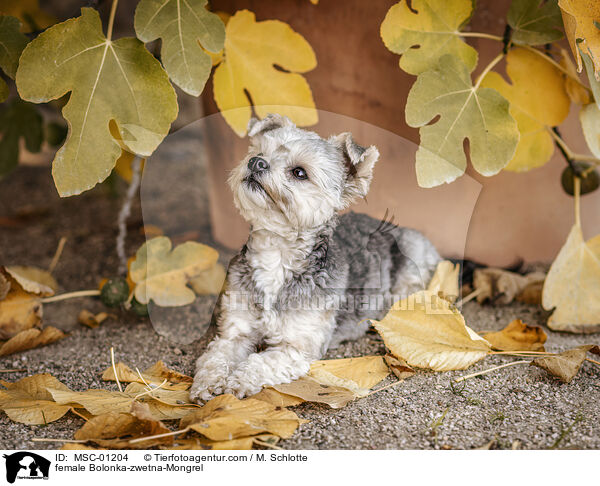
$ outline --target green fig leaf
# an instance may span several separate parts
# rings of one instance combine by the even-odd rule
[[[511,38],[514,43],[528,45],[541,45],[559,40],[563,37],[562,26],[562,17],[556,0],[547,0],[542,3],[538,0],[513,0],[509,9],[507,17],[507,22],[513,30]]]
[[[47,102],[71,92],[70,97],[62,112],[69,125],[66,141],[57,153],[53,162],[53,174],[56,187],[61,196],[71,196],[89,189],[109,176],[123,148],[142,156],[149,156],[168,133],[170,125],[177,115],[176,95],[165,71],[139,40],[132,38],[123,38],[115,41],[104,37],[99,13],[90,8],[83,8],[81,16],[50,27],[27,45],[21,56],[16,78],[18,91],[23,99],[37,103]]]
[[[223,47],[225,39],[225,27],[220,18],[206,9],[207,0],[141,0],[136,8],[134,24],[137,36],[142,42],[149,42],[158,38],[162,38],[161,57],[164,66],[171,79],[186,93],[196,96],[200,95],[211,72],[212,62],[211,58],[203,49],[217,54]]]

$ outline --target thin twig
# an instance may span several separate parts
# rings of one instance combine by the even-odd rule
[[[575,219],[575,223],[577,227],[581,228],[580,204],[580,183],[581,181],[579,177],[574,177],[574,205]]]
[[[87,440],[64,439],[58,438],[32,438],[31,441],[34,442],[55,442],[76,443],[85,443],[89,441]]]
[[[544,351],[525,351],[527,350],[520,351],[516,350],[514,351],[491,351],[487,354],[492,355],[511,355],[518,356],[522,354],[541,355],[554,355],[555,353],[548,352]]]
[[[568,163],[572,166],[572,169],[577,176],[577,170],[572,165],[572,161],[580,161],[589,162],[596,165],[600,165],[600,159],[594,156],[590,155],[575,153],[567,146],[565,142],[560,135],[560,133],[556,127],[548,130],[550,134],[563,154]]]
[[[371,391],[366,395],[363,397],[368,397],[383,390],[391,388],[403,382],[405,380],[399,380],[394,382],[377,389]]]
[[[60,238],[60,239],[55,253],[48,268],[48,272],[52,274],[62,254],[67,238],[64,236]]]
[[[115,375],[115,379],[118,386],[120,392],[123,392],[122,387],[120,382],[119,379],[116,367],[114,353],[114,347],[111,347],[110,350],[112,367]]]
[[[141,397],[151,393],[163,387],[168,381],[167,379],[163,379],[165,380],[159,385],[154,388],[151,388],[146,391],[139,394],[134,397],[134,401]]]
[[[190,427],[186,427],[186,428],[179,430],[167,433],[159,434],[151,436],[144,437],[130,440],[129,443],[131,444],[149,440],[165,437],[176,435],[190,431]]]
[[[77,291],[44,298],[40,299],[40,302],[44,303],[48,303],[60,301],[69,299],[73,298],[93,296],[100,296],[100,290],[83,290],[81,291]]]
[[[83,419],[87,422],[89,420],[88,417],[87,417],[82,414],[78,412],[77,412],[75,408],[71,408],[71,412]]]
[[[132,176],[131,181],[124,199],[123,204],[118,216],[118,233],[116,241],[116,249],[119,260],[119,274],[125,275],[127,272],[127,256],[125,250],[125,242],[127,234],[127,227],[126,222],[131,212],[131,207],[133,199],[139,187],[141,178],[141,159],[136,156],[132,163]]]
[[[458,308],[462,307],[464,304],[470,301],[479,295],[483,290],[484,289],[480,288],[475,290],[470,293],[464,298],[457,301],[455,305]]]
[[[25,369],[0,369],[0,373],[20,372],[28,371]]]
[[[517,361],[508,363],[501,365],[479,372],[463,376],[453,380],[457,383],[477,376],[484,375],[496,370],[503,368],[520,364],[528,364],[531,362],[526,360]]]

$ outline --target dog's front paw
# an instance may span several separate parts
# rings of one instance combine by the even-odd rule
[[[229,393],[234,395],[239,399],[240,399],[254,395],[260,392],[263,387],[263,383],[255,377],[249,376],[241,371],[239,371],[234,373],[227,379],[225,384],[224,393]]]
[[[207,401],[223,393],[225,388],[230,369],[227,363],[221,360],[203,362],[197,369],[192,386],[190,390],[190,398],[194,401]]]

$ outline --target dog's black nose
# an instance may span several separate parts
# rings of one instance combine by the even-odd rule
[[[269,169],[269,165],[266,160],[260,157],[250,157],[248,164],[248,169],[252,171],[253,172],[257,172],[264,171],[268,169]]]

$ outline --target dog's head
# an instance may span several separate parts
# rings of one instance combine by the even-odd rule
[[[367,194],[371,180],[374,166],[379,156],[378,150],[373,146],[365,148],[355,143],[350,133],[345,133],[325,139],[313,132],[298,128],[286,117],[279,115],[269,115],[261,121],[251,118],[248,128],[250,143],[248,154],[232,172],[228,181],[233,191],[235,204],[244,218],[254,226],[268,229],[300,231],[318,227],[330,220],[335,213],[347,207],[357,198]]]

